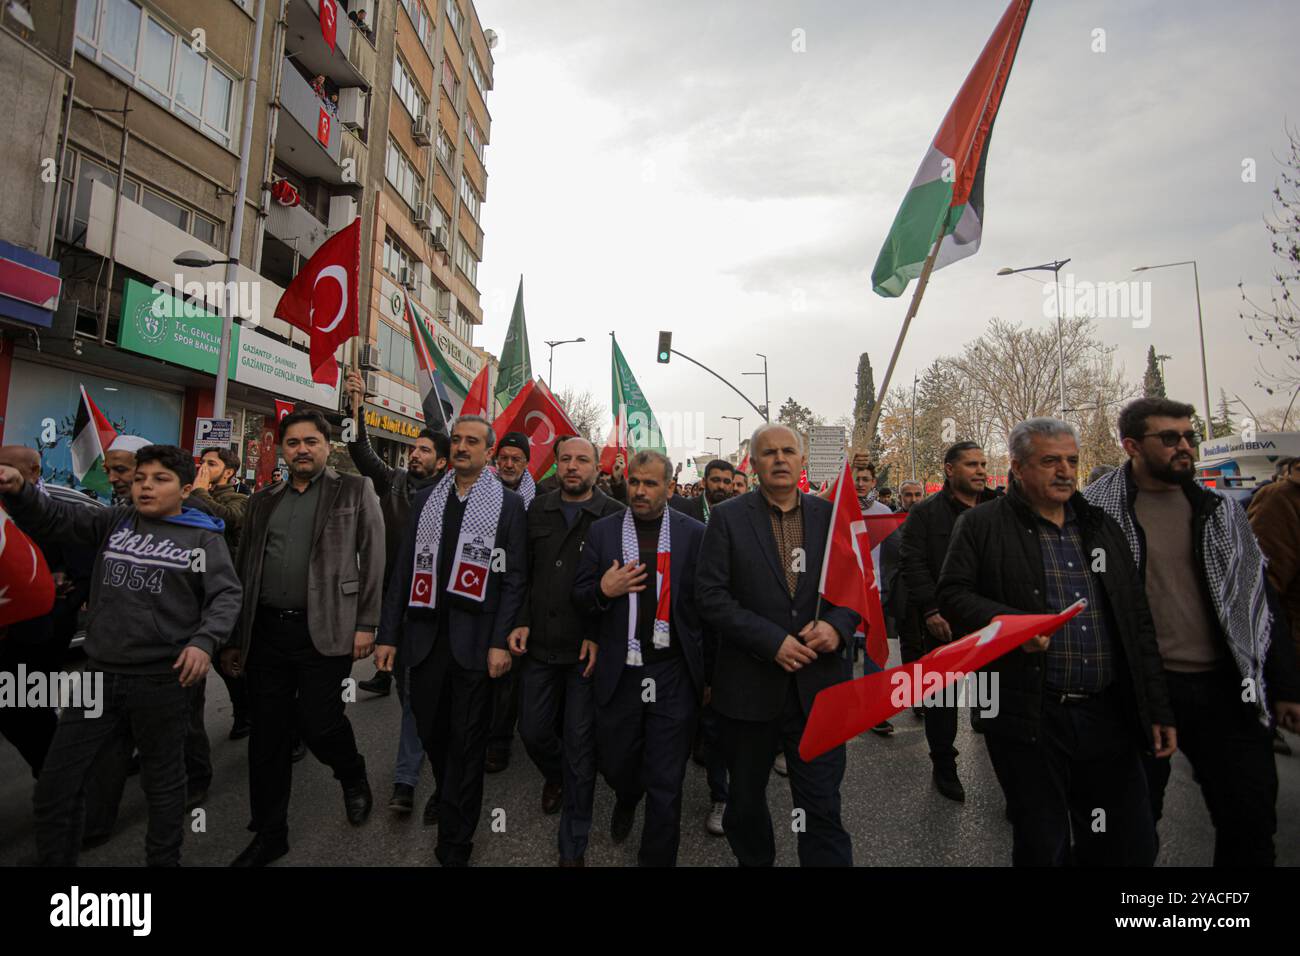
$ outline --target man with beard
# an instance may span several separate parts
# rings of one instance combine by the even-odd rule
[[[105,452],[103,458],[103,466],[112,489],[112,506],[126,506],[132,503],[131,491],[136,467],[136,452],[152,443],[147,438],[131,435],[118,435]]]
[[[528,513],[528,597],[508,640],[517,661],[519,692],[519,732],[527,752],[544,777],[541,801],[544,814],[561,813],[558,842],[560,866],[583,866],[591,826],[595,785],[595,704],[591,677],[596,665],[597,645],[572,601],[573,584],[589,528],[597,519],[622,512],[625,508],[595,488],[598,453],[589,439],[567,436],[557,450],[558,489],[537,499]]]
[[[599,647],[595,680],[599,760],[605,776],[617,795],[610,828],[612,842],[621,844],[629,835],[641,796],[646,798],[645,820],[638,855],[640,866],[675,866],[678,853],[683,780],[704,683],[702,636],[694,602],[696,566],[704,526],[667,506],[672,470],[670,459],[655,451],[640,451],[628,463],[629,510],[596,521],[589,533],[573,589],[574,604],[593,619]]]
[[[997,495],[987,488],[987,459],[979,443],[964,440],[949,446],[944,455],[944,485],[938,493],[912,507],[897,534],[902,583],[906,591],[905,625],[900,625],[900,633],[919,633],[925,654],[964,635],[955,631],[939,611],[937,585],[955,523],[961,514],[985,501],[993,500]],[[944,797],[963,803],[965,793],[956,769],[957,706],[947,707],[940,698],[926,704],[923,713],[935,787]]]
[[[1265,562],[1245,514],[1231,499],[1195,484],[1195,458],[1200,436],[1192,429],[1193,406],[1162,398],[1141,398],[1123,407],[1118,425],[1128,463],[1090,484],[1083,494],[1091,503],[1104,509],[1122,528],[1145,585],[1178,731],[1178,742],[1191,763],[1216,830],[1214,866],[1269,866],[1274,863],[1277,775],[1268,722],[1271,715],[1291,730],[1300,729],[1300,706],[1289,646],[1274,630],[1266,596]],[[1146,771],[1153,815],[1158,822],[1171,769],[1169,758],[1147,758]]]
[[[407,468],[389,467],[376,453],[367,435],[364,419],[364,383],[359,372],[349,371],[347,382],[353,408],[354,440],[348,444],[349,453],[360,474],[371,479],[379,498],[385,533],[385,587],[395,564],[396,551],[410,515],[410,503],[416,494],[438,482],[446,471],[449,452],[449,439],[445,433],[427,428],[421,430],[409,452]],[[424,752],[410,707],[404,665],[399,659],[395,671],[402,714],[390,809],[402,815],[413,812],[415,791],[424,759]],[[388,695],[395,673],[377,669],[372,678],[358,682],[358,687],[371,693]],[[424,825],[436,824],[437,789],[424,808]]]
[[[693,497],[687,497],[675,506],[671,501],[669,505],[707,525],[709,510],[731,497],[734,481],[734,468],[730,463],[720,459],[715,459],[707,464],[704,471],[703,493]]]
[[[451,426],[451,475],[416,496],[385,596],[376,664],[388,670],[399,653],[409,669],[411,707],[439,788],[437,857],[443,866],[468,866],[482,803],[492,680],[512,666],[507,640],[526,598],[526,520],[522,500],[486,468],[495,437],[490,424],[480,416],[461,416]]]
[[[732,496],[734,497],[745,493],[749,490],[748,485],[748,475],[737,467],[733,475]]]
[[[856,492],[863,515],[887,515],[893,513],[893,509],[878,498],[876,466],[867,460],[854,465],[852,472]],[[862,650],[864,675],[879,669],[865,652],[865,632],[854,637],[857,647]],[[882,581],[881,545],[871,548],[871,556],[876,581]],[[872,727],[872,731],[881,736],[892,736],[896,729],[889,720],[885,720]],[[865,629],[865,621],[861,625]]]
[[[485,773],[503,772],[508,766],[511,755],[517,715],[519,696],[516,671],[512,668],[492,681],[491,717]],[[527,512],[537,496],[537,487],[529,469],[531,446],[528,437],[520,432],[510,432],[503,435],[497,446],[494,463],[497,476],[505,487],[519,495]]]

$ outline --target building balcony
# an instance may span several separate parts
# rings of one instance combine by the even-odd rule
[[[274,155],[305,176],[343,185],[343,170],[340,165],[344,132],[339,117],[331,112],[293,65],[287,59],[282,63],[283,75],[281,83],[279,105],[283,111],[277,129]]]
[[[373,83],[375,59],[373,47],[350,22],[345,11],[339,6],[334,47],[331,51],[321,31],[319,0],[290,0],[286,9],[286,35],[285,52],[294,56],[311,75],[324,75],[341,88],[359,86],[369,88]],[[369,52],[368,58],[362,51],[363,46]]]

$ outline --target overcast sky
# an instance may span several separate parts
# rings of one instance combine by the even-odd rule
[[[535,373],[546,376],[547,339],[588,338],[555,351],[555,386],[580,386],[609,402],[609,331],[613,331],[659,416],[704,412],[704,434],[724,436],[723,451],[735,449],[736,425],[717,416],[746,413],[745,435],[758,423],[755,413],[717,381],[677,357],[667,366],[654,362],[657,330],[673,330],[675,347],[711,366],[762,401],[755,351],[769,355],[773,411],[791,395],[831,421],[851,411],[858,354],[869,351],[879,383],[911,295],[887,300],[870,291],[870,272],[900,202],[944,114],[1004,9],[1004,0],[896,3],[759,0],[476,0],[482,24],[497,31],[487,203],[482,208],[487,247],[479,276],[486,316],[475,342],[499,354],[521,272]],[[1150,327],[1115,318],[1098,324],[1131,378],[1140,378],[1148,345],[1172,356],[1165,366],[1170,394],[1202,405],[1191,268],[1131,274],[1134,265],[1199,260],[1212,395],[1237,392],[1257,411],[1280,404],[1255,387],[1255,352],[1241,328],[1238,280],[1265,299],[1275,262],[1263,224],[1285,146],[1285,122],[1300,123],[1293,97],[1300,5],[1291,0],[1118,0],[1034,4],[995,129],[987,165],[984,236],[979,253],[936,273],[902,353],[895,383],[978,334],[993,315],[1050,328],[1039,283],[995,272],[1068,257],[1074,281],[1151,280]],[[1256,160],[1256,182],[1242,182],[1244,159]],[[806,52],[791,49],[794,30],[804,30]],[[1092,52],[1096,29],[1104,29],[1106,52]],[[699,435],[689,453],[714,448]]]

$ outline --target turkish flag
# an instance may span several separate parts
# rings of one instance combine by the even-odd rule
[[[52,609],[55,597],[55,586],[42,552],[13,522],[4,510],[0,507],[0,628],[45,615]]]
[[[914,662],[834,685],[821,691],[815,699],[799,747],[800,758],[810,761],[907,708],[921,705],[922,700],[945,688],[1037,636],[1051,635],[1084,608],[1086,602],[1080,600],[1056,615],[998,615],[982,629],[936,649]]]
[[[498,438],[511,431],[521,432],[528,437],[531,448],[529,471],[535,480],[539,479],[549,467],[554,457],[553,450],[555,439],[560,436],[581,434],[541,379],[527,382],[495,422],[493,429]]]
[[[799,490],[805,493],[811,493],[811,486],[808,477],[806,468],[802,470],[798,483]]]
[[[460,411],[460,415],[472,415],[485,416],[489,414],[490,398],[488,388],[489,366],[486,362],[473,381]]]
[[[469,564],[464,564],[461,568],[457,585],[457,592],[476,598],[481,598],[485,591],[487,576],[487,568]]]
[[[601,452],[599,465],[600,473],[608,475],[612,475],[616,458],[622,454],[626,466],[628,456],[626,420],[621,411],[616,414],[616,420],[611,430],[605,446]]]
[[[325,108],[321,107],[319,111],[317,135],[319,143],[328,148],[330,133],[331,122],[330,117]]]
[[[291,281],[276,307],[275,316],[308,333],[311,337],[310,358],[314,381],[332,387],[338,385],[339,371],[334,353],[340,345],[359,334],[360,217],[325,241]]]
[[[275,399],[275,420],[277,427],[282,422],[285,417],[293,412],[296,407],[296,403]]]
[[[261,488],[271,481],[277,466],[277,442],[278,428],[276,424],[266,423],[258,441],[259,454],[258,459],[258,465],[255,478],[256,487]]]
[[[319,18],[322,35],[331,52],[335,51],[336,45],[338,10],[336,0],[320,0]]]

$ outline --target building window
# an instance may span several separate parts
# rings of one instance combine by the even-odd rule
[[[423,181],[411,163],[402,153],[391,137],[388,142],[388,150],[386,160],[386,178],[413,210],[418,210],[423,196]]]
[[[484,151],[485,145],[483,141],[482,136],[471,114],[467,112],[465,125],[466,137],[474,152],[481,162],[484,162]]]
[[[490,88],[487,78],[476,51],[471,46],[469,60],[469,67],[470,73],[481,95],[485,94]]]
[[[464,204],[469,210],[476,221],[479,219],[482,200],[475,188],[462,173],[461,184],[461,197]]]
[[[453,163],[454,149],[451,139],[443,128],[439,126],[435,149],[437,157],[449,171],[453,168]]]
[[[478,262],[467,244],[463,239],[457,242],[456,261],[459,268],[469,280],[471,284],[477,287],[477,268]]]
[[[401,284],[404,275],[413,276],[416,257],[411,253],[395,238],[390,234],[386,234],[383,253],[383,270]]]
[[[423,3],[418,0],[401,0],[401,5],[406,11],[422,44],[427,48],[432,43],[433,27],[431,19]]]
[[[142,203],[143,207],[156,216],[181,230],[188,230],[189,211],[184,208],[149,190],[145,190]]]
[[[443,85],[451,99],[454,108],[459,109],[458,98],[458,93],[460,81],[451,66],[449,61],[444,57],[442,65],[442,79]]]
[[[393,89],[403,104],[413,120],[417,120],[425,114],[427,106],[425,97],[421,93],[413,77],[400,57],[395,57],[393,71]]]
[[[462,37],[463,16],[456,0],[447,0],[446,5],[448,20],[453,32],[458,40]]]
[[[235,79],[191,47],[189,36],[178,32],[132,0],[78,0],[76,26],[78,51],[224,146],[231,146],[234,126]]]
[[[414,353],[409,337],[383,321],[379,321],[377,331],[377,343],[380,349],[381,367],[391,374],[409,383],[414,382],[415,360]]]

